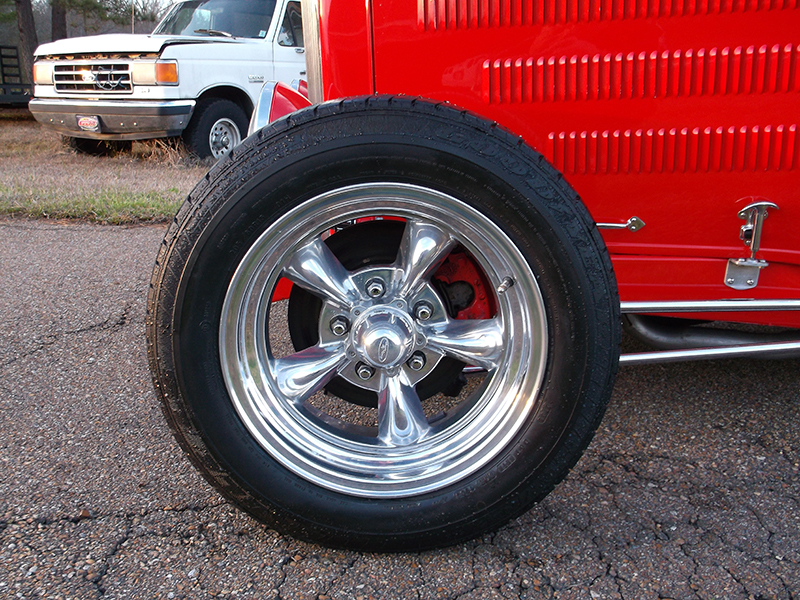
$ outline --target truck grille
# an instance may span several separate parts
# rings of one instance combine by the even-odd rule
[[[80,63],[56,64],[54,68],[54,78],[56,92],[98,94],[109,94],[132,93],[131,69],[129,63],[116,63],[108,62],[94,63]]]

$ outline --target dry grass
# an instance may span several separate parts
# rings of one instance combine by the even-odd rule
[[[208,170],[211,163],[196,161],[180,145],[171,140],[156,140],[134,143],[132,151],[109,157],[97,157],[79,154],[64,145],[59,135],[46,129],[30,118],[28,112],[0,111],[0,215],[33,217],[86,219],[106,223],[126,223],[169,220],[173,216],[187,194]]]

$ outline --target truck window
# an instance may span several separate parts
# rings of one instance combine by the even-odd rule
[[[276,0],[189,0],[175,5],[153,32],[155,34],[201,36],[226,36],[250,38],[264,38],[269,28],[275,8]]]
[[[278,36],[278,44],[282,46],[299,47],[304,47],[301,8],[300,2],[292,1],[288,3]]]

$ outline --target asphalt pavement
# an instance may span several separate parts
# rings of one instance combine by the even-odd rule
[[[611,405],[592,445],[569,477],[540,505],[494,534],[447,549],[417,554],[380,555],[333,550],[283,537],[227,504],[190,466],[163,421],[147,368],[144,338],[145,300],[152,263],[164,230],[162,226],[116,227],[8,219],[0,222],[0,598],[119,599],[187,598],[442,599],[737,599],[800,598],[800,361],[735,360],[621,368]]]

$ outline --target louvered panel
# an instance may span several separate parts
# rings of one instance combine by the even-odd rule
[[[485,60],[483,64],[483,101],[489,103],[595,100],[786,92],[800,90],[800,44],[749,46],[749,47],[700,48],[659,52],[649,51],[610,54]]]
[[[800,0],[478,0],[418,0],[418,21],[420,29],[430,31],[457,29],[535,25],[650,18],[729,14],[762,10],[777,10],[799,8]]]
[[[785,125],[776,125],[665,129],[564,132],[554,132],[549,135],[548,157],[557,169],[567,174],[713,172],[733,171],[740,172],[792,170],[798,169],[798,145],[797,124]]]

